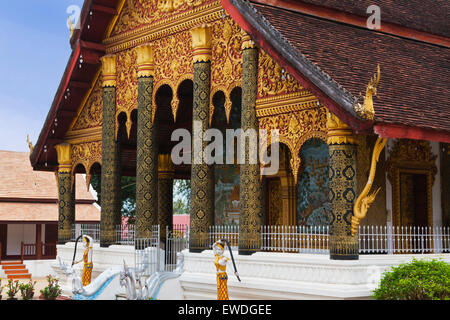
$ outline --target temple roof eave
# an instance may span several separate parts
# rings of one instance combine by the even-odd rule
[[[107,7],[102,0],[85,0],[80,15],[80,29],[76,30],[70,40],[72,51],[50,108],[36,143],[30,156],[30,162],[34,170],[52,171],[56,170],[56,153],[54,149],[54,145],[63,142],[65,134],[77,112],[84,95],[89,91],[92,81],[100,66],[99,58],[105,53],[105,46],[102,42],[110,27],[110,23],[118,13],[116,8],[122,0],[114,0],[109,2]],[[48,153],[43,160],[44,149],[45,145]],[[79,68],[82,60],[84,70]],[[71,89],[71,94],[67,99],[66,95]],[[54,126],[56,118],[58,122],[58,127]]]

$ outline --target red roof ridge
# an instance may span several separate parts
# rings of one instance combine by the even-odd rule
[[[350,13],[329,7],[308,3],[302,1],[282,0],[251,0],[251,2],[257,3],[285,9],[308,15],[354,26],[361,27],[367,29],[366,23],[368,16],[366,17]],[[410,39],[429,43],[446,47],[450,47],[450,38],[434,34],[402,25],[385,21],[383,20],[379,30],[372,30],[370,31],[384,33]]]

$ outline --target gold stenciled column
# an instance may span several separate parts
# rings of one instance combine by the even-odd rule
[[[115,140],[116,102],[116,60],[114,55],[108,55],[101,58],[102,63],[103,85],[103,106],[102,139],[102,158],[101,181],[101,213],[100,236],[100,247],[107,247],[115,243],[115,226],[121,222],[120,171],[120,156],[119,146],[120,142]]]
[[[199,252],[203,250],[210,249],[209,232],[209,227],[213,224],[214,218],[214,166],[206,164],[203,158],[203,151],[207,144],[202,138],[205,131],[209,126],[210,80],[211,82],[211,47],[210,28],[204,25],[191,30],[193,51],[194,78],[193,89],[193,144],[191,168],[191,204],[190,227],[190,252]],[[203,142],[199,145],[198,140]]]
[[[58,244],[63,244],[66,242],[71,240],[72,232],[72,227],[75,221],[75,184],[72,184],[71,169],[72,160],[71,157],[71,145],[67,143],[63,143],[55,146],[57,152],[58,164],[57,178],[58,186],[58,210],[59,214],[58,221]]]
[[[249,255],[259,250],[261,245],[260,238],[261,226],[265,217],[264,194],[264,185],[260,178],[260,169],[259,156],[256,164],[251,164],[249,160],[249,156],[251,148],[258,148],[258,146],[250,146],[245,142],[245,164],[240,164],[240,207],[239,230],[239,254]],[[258,133],[259,126],[256,114],[257,81],[258,63],[258,49],[248,34],[243,33],[242,43],[243,55],[242,96],[241,128],[243,131],[252,130]]]
[[[163,242],[166,238],[166,226],[170,231],[173,229],[173,225],[172,221],[173,217],[173,182],[175,173],[173,164],[171,158],[170,154],[160,154],[158,157],[158,222],[160,226],[160,237]]]
[[[357,191],[357,142],[350,127],[348,126],[332,113],[328,111],[327,116],[327,121],[328,137],[327,142],[329,146],[329,198],[331,206],[330,229],[330,259],[335,260],[355,260],[359,258],[359,253],[358,234],[352,235],[351,230],[351,222],[353,214],[353,209]]]
[[[146,44],[136,47],[138,71],[138,117],[137,140],[136,179],[136,227],[137,237],[144,238],[149,238],[152,234],[152,226],[158,223],[158,179],[157,162],[158,148],[156,132],[156,127],[153,121],[153,115],[154,109],[152,103],[153,97],[154,64],[153,49],[151,45]]]

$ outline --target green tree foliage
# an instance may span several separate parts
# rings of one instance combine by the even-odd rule
[[[123,217],[128,217],[128,223],[134,224],[135,220],[136,204],[136,177],[127,177],[123,176],[121,179],[121,196],[122,204],[121,213]],[[190,180],[174,180],[174,214],[189,214],[190,208],[190,193],[191,189],[190,184]],[[101,207],[101,175],[92,175],[91,182],[92,187],[97,193],[98,198],[97,202]]]
[[[190,206],[191,192],[191,185],[190,180],[174,180],[174,205],[179,200],[181,200],[185,205],[185,207],[189,213]]]
[[[121,213],[123,217],[129,217],[128,223],[134,224],[136,205],[136,177],[131,177],[121,176],[121,198],[122,204]],[[101,207],[101,175],[92,175],[91,182],[92,187],[97,193],[98,198],[97,202]]]
[[[413,259],[411,263],[404,263],[392,268],[391,271],[384,273],[378,288],[374,292],[374,297],[379,300],[450,300],[450,264],[443,261],[432,260],[430,261]]]

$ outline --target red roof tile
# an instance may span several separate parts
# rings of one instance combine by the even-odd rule
[[[378,95],[374,98],[375,122],[404,125],[449,132],[450,128],[450,59],[450,49],[448,48],[377,32],[366,29],[308,16],[300,13],[261,4],[251,4],[264,19],[265,23],[287,41],[289,46],[304,56],[320,70],[328,75],[355,97],[365,94],[365,90],[370,78],[376,71],[377,63],[381,68],[381,79],[378,88]],[[280,46],[284,45],[280,39]]]
[[[58,221],[57,191],[56,180],[54,173],[33,171],[29,159],[29,154],[22,152],[0,151],[0,221]],[[100,211],[92,204],[95,200],[91,193],[87,191],[85,180],[82,175],[76,175],[76,199],[84,203],[76,203],[76,221],[100,221]]]
[[[29,153],[24,152],[0,151],[0,198],[42,199],[58,199],[55,174],[51,172],[34,171],[29,161]],[[76,175],[76,200],[95,200],[91,193],[87,191],[86,182],[82,175]]]
[[[363,17],[368,17],[371,15],[366,12],[368,7],[372,5],[376,5],[380,7],[382,23],[387,22],[396,24],[410,28],[448,37],[450,36],[450,2],[447,0],[353,0],[302,0],[302,2],[334,9],[344,12],[357,15]]]

